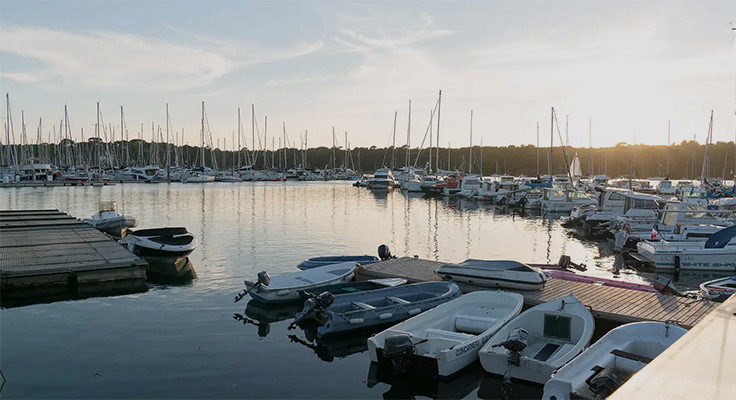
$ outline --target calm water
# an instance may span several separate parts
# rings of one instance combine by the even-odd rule
[[[470,258],[505,258],[537,263],[555,263],[563,253],[591,267],[590,274],[647,282],[653,277],[621,266],[608,242],[585,242],[562,228],[554,218],[521,216],[495,210],[492,206],[469,202],[408,196],[399,191],[377,194],[342,183],[287,183],[133,184],[99,187],[20,188],[0,190],[0,209],[57,208],[81,219],[95,213],[99,200],[117,200],[120,211],[138,218],[141,227],[186,226],[201,242],[190,258],[198,276],[196,280],[181,284],[148,284],[148,292],[33,305],[0,310],[0,367],[8,380],[1,394],[4,398],[371,398],[409,397],[413,394],[434,397],[499,398],[500,380],[486,375],[478,365],[450,382],[409,379],[369,379],[370,365],[363,335],[322,344],[311,343],[302,330],[286,330],[295,308],[263,309],[243,301],[233,304],[233,296],[243,288],[242,281],[265,269],[272,274],[294,271],[296,264],[307,257],[337,254],[375,254],[379,244],[387,243],[396,256],[406,255],[455,262]],[[514,396],[540,397],[539,388],[519,387]]]

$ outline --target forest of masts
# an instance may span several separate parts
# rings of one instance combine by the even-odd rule
[[[118,124],[105,123],[99,105],[93,136],[85,139],[84,129],[73,132],[66,105],[63,118],[44,133],[44,123],[40,118],[33,134],[29,134],[23,111],[21,115],[20,134],[16,134],[8,99],[6,111],[5,134],[0,143],[0,166],[19,167],[33,162],[51,164],[63,170],[80,169],[100,169],[113,170],[146,165],[181,167],[207,166],[217,170],[235,170],[245,167],[261,170],[297,168],[312,169],[333,169],[348,168],[369,174],[381,167],[399,168],[404,166],[427,167],[473,173],[536,176],[547,174],[566,174],[568,165],[577,154],[580,158],[583,175],[605,174],[610,177],[623,176],[639,178],[668,176],[673,179],[700,179],[706,146],[694,140],[672,145],[648,145],[620,143],[612,147],[592,148],[564,146],[564,157],[559,145],[553,148],[530,145],[496,147],[482,146],[456,148],[432,146],[432,166],[427,148],[391,145],[385,148],[351,148],[345,131],[345,146],[339,146],[333,127],[333,147],[308,148],[308,133],[300,134],[298,143],[290,139],[284,122],[277,133],[269,136],[267,116],[261,128],[256,120],[254,106],[250,111],[251,133],[250,143],[256,143],[255,149],[248,147],[242,119],[238,108],[238,130],[231,135],[229,144],[226,136],[214,141],[203,103],[199,146],[183,145],[184,131],[173,131],[167,110],[165,126],[151,124],[147,134],[145,125],[141,124],[136,137],[131,140],[122,105]],[[736,150],[733,142],[718,142],[710,145],[706,177],[733,178],[736,165]]]

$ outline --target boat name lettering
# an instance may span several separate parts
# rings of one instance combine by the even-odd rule
[[[492,335],[487,335],[471,343],[465,345],[456,349],[456,356],[460,356],[468,352],[481,347],[490,339]]]

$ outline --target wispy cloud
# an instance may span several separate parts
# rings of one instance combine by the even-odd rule
[[[282,78],[278,78],[272,79],[264,83],[262,86],[267,87],[284,86],[288,86],[307,83],[312,83],[316,82],[325,81],[331,77],[327,75],[311,75],[307,76],[305,75],[303,76],[295,76]]]
[[[83,33],[72,33],[40,28],[22,27],[6,27],[1,30],[0,51],[39,61],[44,66],[34,70],[19,72],[7,71],[2,74],[4,78],[20,82],[41,84],[52,87],[71,86],[84,86],[125,91],[177,91],[205,87],[217,79],[244,66],[281,61],[309,54],[320,49],[324,44],[320,41],[297,44],[290,48],[259,48],[254,45],[229,43],[225,41],[217,41],[215,46],[205,41],[178,43],[137,35],[102,31]]]

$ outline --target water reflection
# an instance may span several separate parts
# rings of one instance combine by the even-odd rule
[[[299,329],[304,336],[304,340],[296,334],[292,334],[288,335],[291,342],[312,349],[319,359],[325,362],[332,362],[338,359],[347,357],[351,355],[367,351],[367,339],[373,334],[378,331],[374,330],[359,332],[322,339],[317,337],[317,326],[308,326]]]
[[[368,375],[366,382],[367,386],[372,388],[381,383],[391,386],[382,395],[384,399],[413,399],[417,396],[423,396],[435,399],[457,399],[464,398],[477,389],[486,373],[478,361],[464,369],[448,380],[441,380],[419,375],[407,374],[400,376],[394,376],[388,371],[382,368],[376,363],[370,363]]]
[[[266,337],[270,332],[270,325],[273,323],[293,319],[298,311],[302,311],[302,304],[297,302],[283,305],[268,305],[252,299],[247,303],[244,313],[246,315],[236,313],[233,318],[245,324],[250,324],[258,327],[258,337]]]
[[[142,293],[148,291],[148,285],[144,279],[136,279],[132,280],[123,280],[90,284],[45,286],[32,288],[25,288],[21,290],[3,290],[0,293],[0,308],[12,308],[38,304],[52,303],[62,301],[87,299],[91,298],[120,296],[138,293]]]
[[[542,398],[543,392],[543,385],[513,383],[511,393],[506,392],[502,389],[503,383],[503,377],[487,374],[482,378],[477,396],[482,399],[500,399],[504,398],[515,399],[538,399]],[[504,397],[505,393],[508,397]]]

